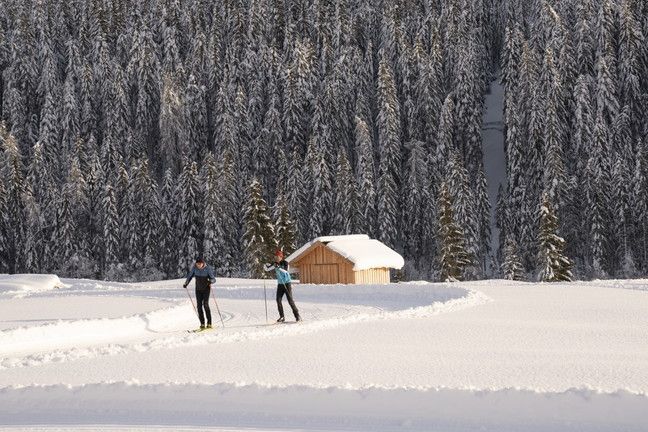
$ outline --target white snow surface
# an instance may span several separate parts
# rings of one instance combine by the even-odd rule
[[[338,240],[365,240],[371,238],[367,235],[363,234],[349,234],[351,235],[324,236],[318,237],[306,243],[286,258],[286,261],[289,263],[301,255],[313,245],[318,242],[326,243]]]
[[[47,275],[24,274],[13,274],[15,275],[0,274],[0,296],[24,297],[32,293],[39,292],[44,292],[66,287],[56,275],[46,274]]]
[[[353,271],[360,271],[375,268],[390,268],[401,269],[404,264],[404,260],[401,255],[378,240],[372,239],[367,235],[361,234],[354,234],[352,235],[328,236],[315,238],[294,252],[286,259],[289,263],[295,260],[315,244],[319,242],[323,243],[332,250],[350,261],[354,264]]]
[[[224,329],[212,300],[215,331],[196,335],[185,332],[198,324],[181,280],[132,284],[66,279],[62,288],[0,295],[0,429],[10,431],[110,430],[319,431],[646,431],[648,425],[648,280],[600,281],[565,284],[541,284],[495,281],[450,284],[410,283],[364,286],[294,284],[293,291],[304,322],[279,325],[265,324],[264,286],[272,322],[276,317],[274,281],[219,279],[214,291],[225,324]]]

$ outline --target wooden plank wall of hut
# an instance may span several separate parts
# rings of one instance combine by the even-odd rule
[[[355,274],[354,283],[359,284],[384,284],[390,282],[390,276],[389,269],[385,268],[377,268],[373,269],[369,269],[361,271],[354,272]]]
[[[344,283],[353,283],[354,279],[352,264],[347,260],[341,256],[327,248],[322,244],[318,244],[301,259],[297,264],[299,268],[301,283],[321,283],[325,284]]]

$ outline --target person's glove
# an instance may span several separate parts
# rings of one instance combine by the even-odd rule
[[[264,264],[264,270],[267,271],[271,271],[275,268],[274,267],[272,264],[268,263],[265,263],[267,264]]]

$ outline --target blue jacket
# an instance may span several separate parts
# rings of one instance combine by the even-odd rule
[[[275,264],[275,272],[277,279],[278,284],[286,284],[291,282],[291,278],[290,274],[287,269],[288,269],[288,263],[284,260],[280,261],[282,262]]]
[[[187,275],[185,285],[188,285],[194,276],[196,279],[196,289],[204,289],[209,288],[210,284],[216,283],[216,278],[213,271],[210,267],[206,265],[203,269],[199,269],[195,266],[191,269]]]

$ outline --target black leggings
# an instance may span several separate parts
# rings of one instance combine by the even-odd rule
[[[205,315],[206,313],[207,323],[210,326],[212,322],[211,313],[209,305],[210,287],[205,289],[196,289],[197,306],[200,323],[201,325],[205,325]],[[203,307],[204,309],[204,315],[203,312]]]
[[[285,294],[292,311],[295,318],[299,317],[299,312],[295,304],[292,294],[291,286],[290,282],[285,284],[279,284],[277,288],[276,299],[279,313],[280,317],[284,317],[284,312],[282,303],[282,299]]]

